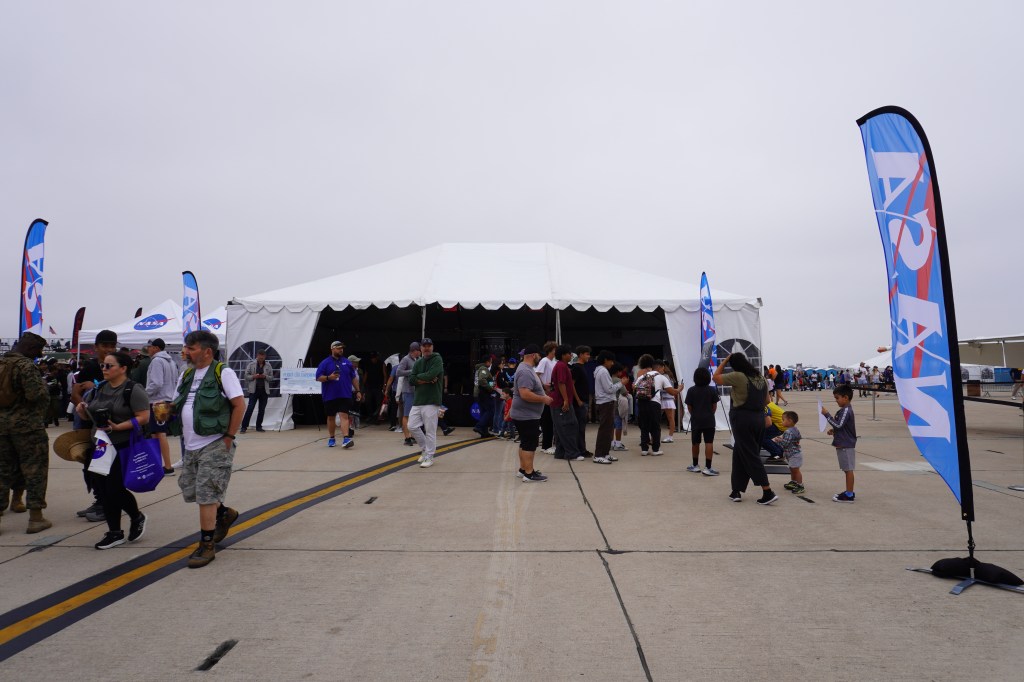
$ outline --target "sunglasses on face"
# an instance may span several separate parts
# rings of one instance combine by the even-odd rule
[[[114,368],[119,367],[119,365],[115,363],[114,364],[108,363],[104,363],[100,365],[102,369],[107,370],[113,369]]]

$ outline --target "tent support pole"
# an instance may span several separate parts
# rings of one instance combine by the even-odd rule
[[[1002,357],[1003,367],[1007,367],[1007,364],[1005,348],[1005,340],[1001,340],[1000,342],[1002,353]]]
[[[425,336],[426,314],[427,310],[425,305],[422,306],[421,325],[421,332],[420,339],[426,338]]]
[[[556,343],[561,344],[562,342],[561,326],[560,317],[560,310],[556,308],[555,331],[555,337]]]

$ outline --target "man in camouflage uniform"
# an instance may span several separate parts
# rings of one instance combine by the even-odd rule
[[[49,392],[41,375],[33,360],[41,357],[46,340],[34,333],[25,333],[12,351],[1,357],[0,378],[0,506],[0,511],[6,508],[10,490],[20,472],[24,480],[27,495],[26,504],[30,514],[27,533],[37,533],[53,525],[41,515],[46,505],[45,497],[48,479],[49,442],[43,419],[49,405]]]

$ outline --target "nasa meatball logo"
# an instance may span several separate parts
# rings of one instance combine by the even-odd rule
[[[134,329],[141,331],[149,331],[158,329],[164,327],[169,321],[167,317],[161,314],[154,314],[139,321],[134,325]]]
[[[203,324],[210,329],[219,330],[223,324],[223,321],[215,318],[210,318],[203,321]]]

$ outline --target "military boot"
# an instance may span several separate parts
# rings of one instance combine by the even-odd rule
[[[29,512],[29,521],[26,532],[28,534],[38,533],[53,526],[52,523],[43,517],[41,509],[31,509]]]
[[[188,568],[197,568],[205,566],[215,559],[216,551],[214,542],[210,541],[206,542],[200,541],[197,548],[188,559]]]
[[[12,492],[12,497],[10,507],[11,511],[18,513],[23,513],[27,510],[23,500],[24,494],[24,490],[14,489]]]

